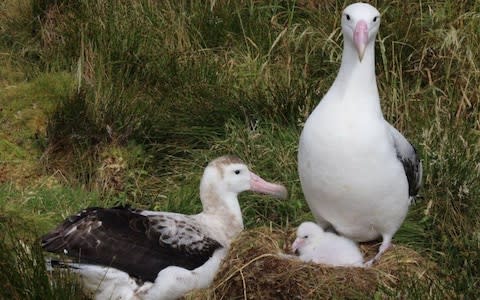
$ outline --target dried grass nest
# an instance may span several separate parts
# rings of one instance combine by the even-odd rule
[[[224,261],[212,285],[207,289],[195,291],[187,295],[185,299],[284,299],[369,298],[404,297],[406,291],[410,296],[417,293],[431,295],[438,286],[438,269],[435,264],[408,247],[397,245],[387,251],[377,263],[371,268],[352,268],[332,267],[310,263],[306,263],[293,259],[284,258],[278,253],[288,253],[289,247],[295,236],[294,228],[286,231],[262,227],[244,231],[233,243],[229,254]],[[368,244],[360,246],[367,259],[373,257],[378,248],[378,244]]]

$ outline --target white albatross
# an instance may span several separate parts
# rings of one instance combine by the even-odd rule
[[[310,208],[318,224],[324,228],[331,226],[340,234],[359,242],[372,240],[382,237],[382,243],[376,256],[366,264],[370,265],[376,260],[390,247],[392,238],[405,219],[409,205],[421,186],[422,176],[422,166],[416,151],[406,138],[384,119],[380,105],[375,72],[375,39],[380,23],[380,14],[373,6],[363,3],[356,3],[345,8],[341,18],[341,25],[344,40],[342,62],[337,76],[333,84],[307,120],[300,137],[298,156],[298,169],[303,192]]]
[[[97,299],[175,299],[194,289],[205,288],[211,284],[222,260],[226,255],[231,242],[243,229],[243,221],[237,195],[247,190],[268,194],[286,199],[287,193],[284,186],[267,182],[249,170],[241,160],[232,156],[224,156],[211,161],[205,170],[200,185],[200,197],[204,211],[195,215],[185,215],[176,213],[139,210],[126,207],[100,208],[96,207],[88,208],[68,218],[56,228],[42,237],[42,246],[46,251],[65,254],[75,259],[76,263],[53,262],[53,266],[65,267],[80,275],[85,288]]]
[[[335,233],[325,231],[318,225],[312,222],[304,222],[297,229],[297,236],[291,247],[293,251],[297,254],[299,259],[305,262],[310,262],[332,266],[355,267],[363,267],[363,256],[357,244],[351,240],[345,237],[336,235]]]

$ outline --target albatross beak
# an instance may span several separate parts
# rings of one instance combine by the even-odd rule
[[[296,238],[294,242],[293,242],[291,246],[292,252],[298,255],[299,254],[298,252],[298,248],[304,243],[304,239],[299,237],[297,238]]]
[[[368,27],[367,23],[363,20],[361,20],[357,22],[354,32],[354,43],[358,53],[360,62],[362,61],[366,47],[368,40]]]
[[[288,194],[286,188],[282,185],[271,183],[266,181],[259,176],[252,172],[250,172],[250,190],[252,191],[266,194],[270,194],[278,198],[285,199],[286,199]]]

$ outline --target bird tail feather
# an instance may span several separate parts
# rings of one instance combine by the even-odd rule
[[[52,271],[55,269],[63,269],[76,270],[81,269],[81,268],[80,264],[66,261],[63,261],[56,259],[45,258],[46,267],[47,271]]]

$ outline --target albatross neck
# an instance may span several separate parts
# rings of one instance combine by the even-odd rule
[[[202,214],[208,217],[209,216],[221,221],[235,235],[244,229],[241,210],[236,193],[225,191],[211,184],[202,182],[200,189],[200,196],[203,206],[203,210]]]
[[[373,41],[367,44],[362,62],[360,61],[352,41],[348,39],[344,39],[344,43],[342,60],[339,72],[333,84],[331,89],[337,95],[344,95],[340,98],[344,101],[351,102],[355,105],[368,106],[380,115],[382,115],[379,101],[375,70],[375,44]]]

